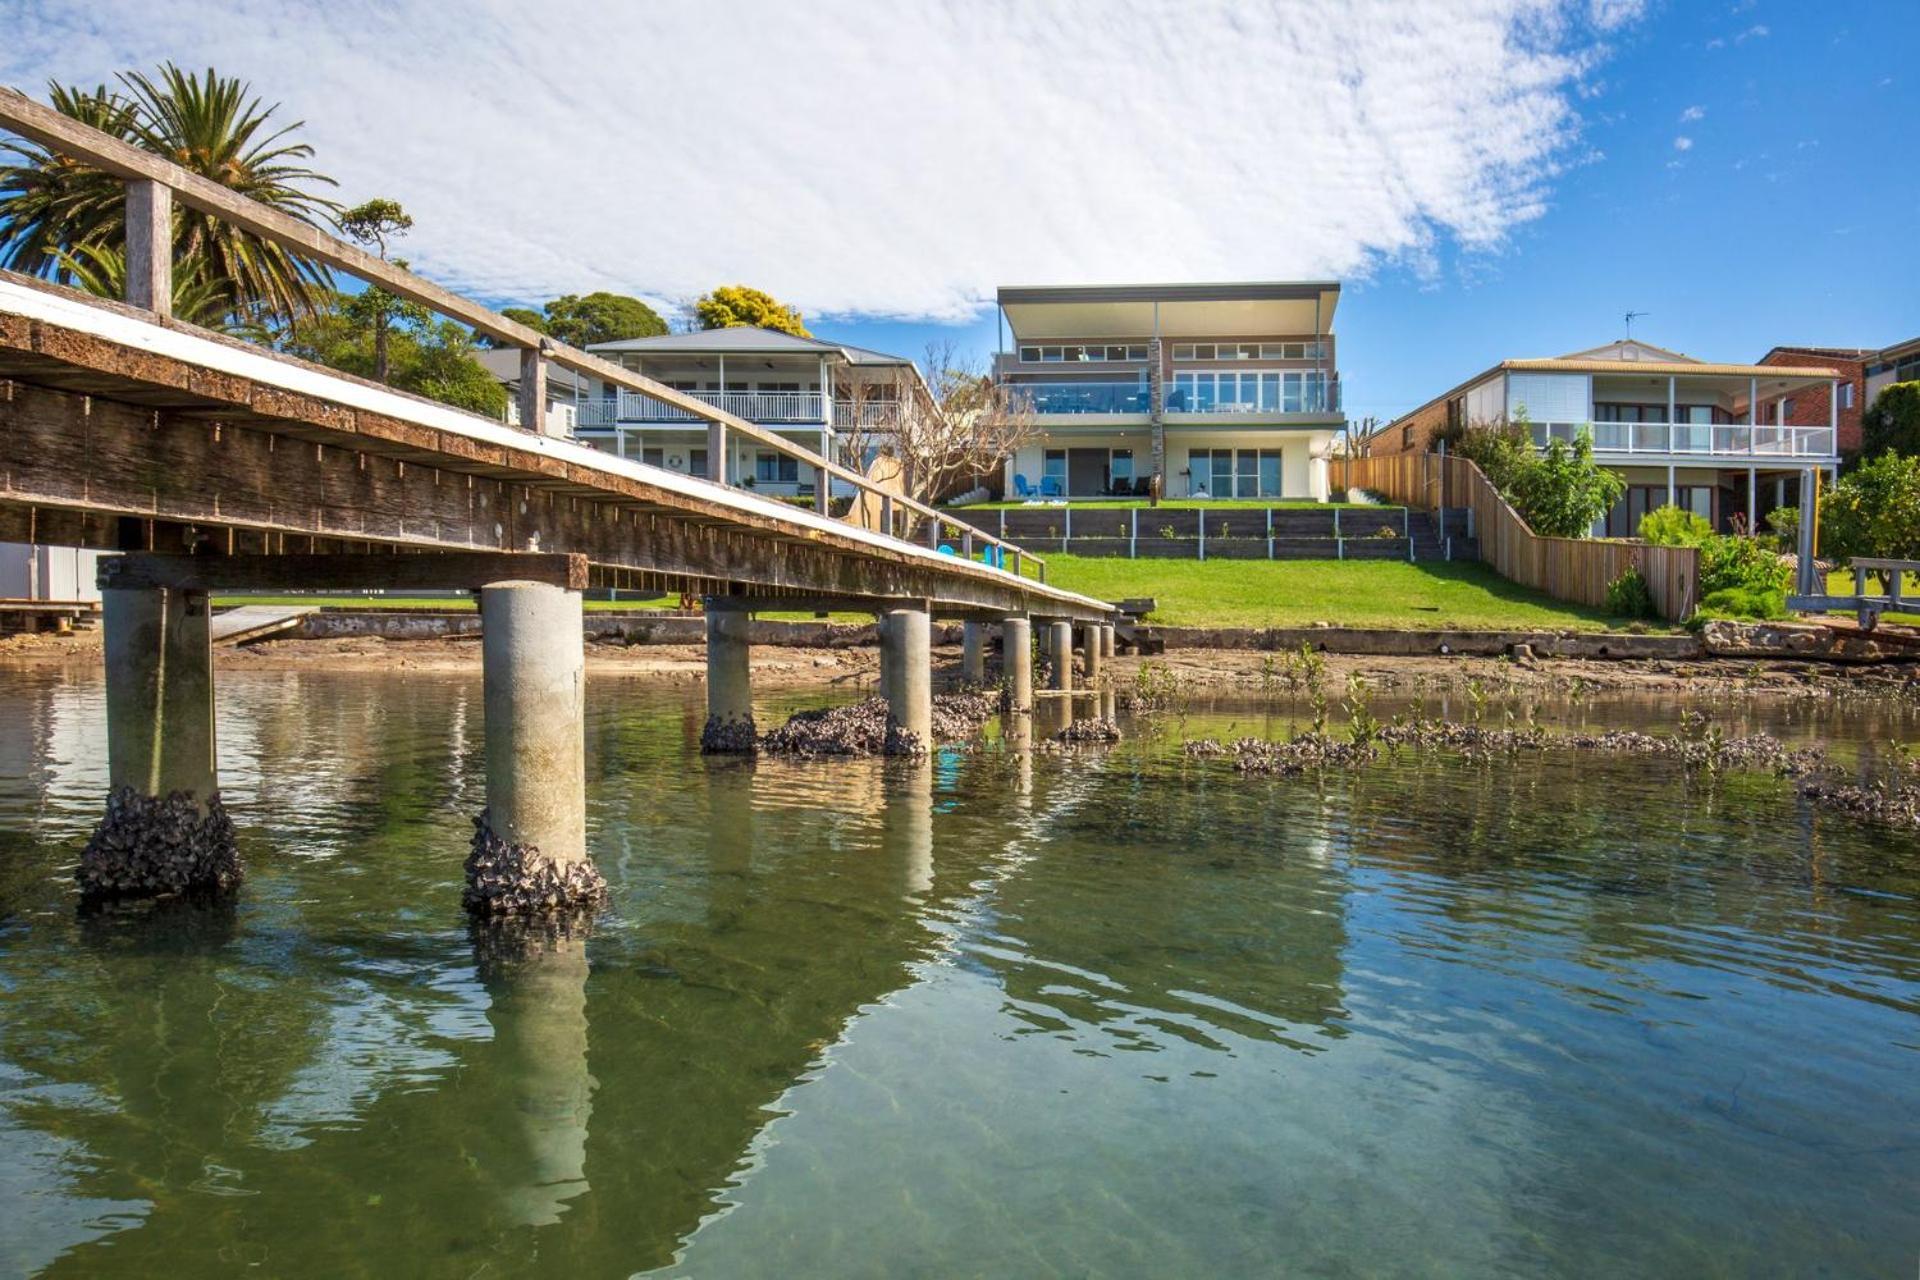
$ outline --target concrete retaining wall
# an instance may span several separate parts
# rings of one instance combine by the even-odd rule
[[[1334,653],[1372,656],[1503,655],[1517,644],[1527,644],[1538,657],[1556,657],[1681,660],[1707,656],[1701,640],[1691,635],[1638,635],[1623,633],[1585,633],[1538,631],[1402,631],[1332,627],[1258,629],[1154,627],[1154,634],[1164,639],[1168,649],[1222,649],[1297,650],[1304,644],[1314,649]]]

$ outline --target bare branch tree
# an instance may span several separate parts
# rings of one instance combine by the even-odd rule
[[[940,502],[991,477],[1018,448],[1034,439],[1036,427],[1030,400],[996,384],[980,365],[949,340],[928,344],[925,353],[926,390],[904,374],[886,382],[854,383],[851,399],[836,406],[836,421],[845,420],[848,428],[840,434],[844,464],[864,471],[870,453],[896,457],[903,468],[906,494],[928,504]]]

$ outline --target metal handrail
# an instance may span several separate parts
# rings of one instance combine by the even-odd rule
[[[903,541],[892,527],[898,512],[912,513],[926,520],[936,549],[945,517],[932,506],[887,490],[868,477],[703,400],[551,338],[271,206],[248,197],[56,111],[7,86],[0,86],[0,127],[124,181],[128,189],[127,302],[157,316],[171,318],[171,236],[151,234],[153,227],[165,226],[174,200],[460,323],[489,338],[523,352],[523,369],[548,362],[651,398],[706,423],[717,444],[730,432],[809,465],[817,472],[879,498],[889,513],[885,535]],[[1031,561],[1040,584],[1046,581],[1045,560],[991,535],[979,535],[1013,566],[970,561],[1020,578]],[[546,411],[543,399],[534,402],[535,432]],[[820,513],[826,513],[828,485],[818,484]]]
[[[1587,433],[1597,455],[1663,454],[1708,457],[1827,458],[1835,456],[1836,441],[1833,427],[1762,423],[1533,422],[1531,439],[1540,448],[1555,439],[1570,443]]]

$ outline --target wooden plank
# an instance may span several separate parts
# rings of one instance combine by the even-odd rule
[[[276,592],[312,590],[468,590],[503,581],[542,582],[576,591],[588,587],[588,561],[582,554],[448,551],[419,553],[190,555],[137,553],[101,558],[97,584],[103,588],[136,589],[144,588]]]
[[[127,303],[162,316],[172,315],[172,194],[170,188],[157,180],[143,179],[127,182],[125,192],[125,290]]]

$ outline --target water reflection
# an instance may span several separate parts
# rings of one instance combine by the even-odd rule
[[[1411,1272],[1890,1270],[1920,1222],[1904,1195],[1920,1133],[1910,1059],[1920,998],[1920,872],[1906,843],[1802,808],[1778,781],[1741,775],[1689,781],[1636,762],[1550,757],[1472,763],[1405,757],[1358,774],[1266,781],[1186,760],[1153,735],[1258,732],[1247,709],[1130,722],[1118,747],[1058,754],[1034,748],[1065,723],[1065,698],[995,728],[991,744],[914,763],[700,759],[698,701],[596,688],[589,725],[591,848],[617,891],[593,934],[508,963],[473,945],[457,902],[480,725],[469,682],[266,676],[222,684],[222,757],[252,878],[224,913],[184,904],[81,917],[71,907],[71,844],[97,810],[98,692],[80,680],[1,684],[0,841],[0,1270],[49,1275],[196,1273],[475,1275],[679,1275]],[[1794,732],[1847,738],[1845,711],[1793,716]]]

